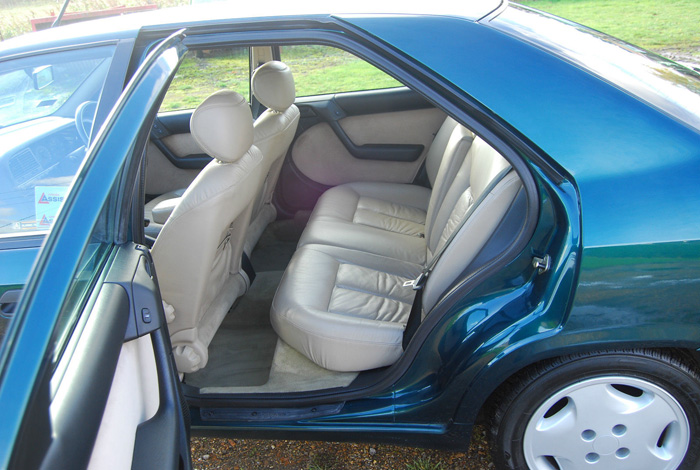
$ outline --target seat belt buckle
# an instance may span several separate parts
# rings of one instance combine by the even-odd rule
[[[424,270],[416,279],[405,281],[403,284],[404,287],[411,287],[412,289],[417,291],[422,289],[424,287],[425,281],[427,278],[427,274]]]

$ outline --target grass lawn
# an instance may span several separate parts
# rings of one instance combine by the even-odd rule
[[[700,0],[519,0],[519,3],[551,13],[577,22],[606,33],[647,49],[658,51],[666,49],[682,50],[691,49],[700,49]]]
[[[227,49],[215,54],[208,54],[203,57],[197,57],[192,52],[188,53],[178,70],[167,92],[161,107],[161,111],[167,111],[183,109],[193,109],[203,101],[209,95],[220,90],[232,90],[240,93],[247,98],[249,93],[248,71],[248,48],[240,48],[236,50]]]
[[[290,66],[295,75],[295,83],[298,96],[306,96],[345,91],[352,91],[395,87],[401,84],[383,72],[351,54],[341,50],[325,46],[290,46],[281,48],[281,59]]]

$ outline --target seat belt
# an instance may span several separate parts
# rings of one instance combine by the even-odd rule
[[[496,175],[496,176],[485,189],[480,196],[469,208],[460,222],[450,235],[446,241],[438,251],[426,265],[423,270],[416,279],[411,280],[404,282],[403,287],[412,287],[416,292],[404,332],[402,344],[404,351],[420,325],[422,318],[422,299],[424,287],[427,280],[440,258],[454,239],[464,226],[468,220],[478,207],[513,168],[509,165]]]

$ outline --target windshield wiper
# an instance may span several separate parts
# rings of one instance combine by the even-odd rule
[[[51,28],[53,28],[59,26],[63,16],[70,2],[70,0],[65,0],[54,22],[52,23]]]

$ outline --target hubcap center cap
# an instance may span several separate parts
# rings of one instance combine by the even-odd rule
[[[608,436],[601,436],[596,439],[593,445],[594,449],[598,454],[603,455],[609,455],[613,453],[618,449],[619,445],[618,439],[612,436],[606,435]]]

